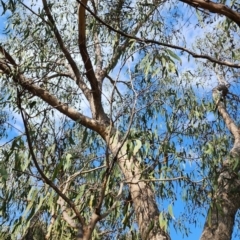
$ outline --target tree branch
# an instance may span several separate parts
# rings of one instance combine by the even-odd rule
[[[208,10],[211,12],[224,15],[225,16],[230,19],[234,22],[240,27],[240,13],[237,13],[239,12],[233,10],[225,5],[220,3],[216,3],[208,0],[179,0],[179,1],[187,4],[195,8],[200,8]]]
[[[44,173],[40,167],[37,161],[33,148],[32,143],[29,132],[27,120],[24,113],[24,110],[21,105],[21,97],[19,91],[18,92],[17,96],[18,102],[18,106],[20,110],[23,121],[26,134],[27,141],[29,148],[29,150],[35,166],[37,170],[41,176],[44,182],[52,188],[60,197],[66,201],[71,208],[73,210],[82,226],[85,226],[85,221],[83,217],[81,216],[74,203],[64,194],[60,191],[57,187]]]
[[[46,13],[50,23],[50,26],[52,29],[59,45],[66,58],[72,69],[75,75],[77,84],[81,89],[88,100],[89,100],[90,96],[91,95],[89,90],[84,82],[81,77],[80,72],[75,61],[73,59],[71,55],[65,45],[58,30],[54,20],[52,16],[46,0],[42,0],[44,9]]]
[[[109,122],[109,120],[103,109],[103,107],[101,101],[102,78],[101,76],[99,79],[100,81],[98,82],[96,77],[90,57],[87,50],[86,43],[86,22],[85,9],[82,5],[86,6],[88,0],[83,0],[83,5],[79,3],[78,10],[78,32],[79,36],[78,41],[80,53],[85,66],[86,74],[88,80],[91,86],[92,91],[90,92],[92,93],[91,98],[89,101],[92,113],[94,119],[98,119],[105,122]]]
[[[7,76],[12,77],[14,82],[20,85],[27,90],[36,96],[40,97],[44,101],[56,109],[60,112],[64,114],[74,121],[78,122],[88,128],[98,132],[104,139],[106,134],[105,132],[106,126],[98,121],[85,116],[77,111],[77,110],[60,101],[60,100],[51,94],[46,90],[36,85],[32,79],[28,79],[22,74],[18,72],[18,66],[10,55],[0,46],[0,52],[5,58],[0,59],[0,70],[2,70],[4,74],[9,75]],[[8,64],[11,63],[11,65]]]
[[[56,220],[56,217],[54,208],[52,206],[51,217],[50,222],[48,227],[47,232],[45,236],[45,238],[46,240],[50,239],[52,231],[53,226]]]
[[[167,47],[178,50],[183,51],[189,54],[193,57],[195,58],[206,59],[214,63],[221,64],[219,65],[224,65],[230,67],[236,68],[240,68],[240,64],[235,64],[231,62],[218,60],[210,56],[203,54],[205,55],[198,54],[186,48],[171,44],[169,44],[153,40],[142,38],[137,37],[129,34],[127,34],[120,30],[118,30],[114,28],[110,25],[105,22],[96,15],[85,5],[81,2],[82,1],[77,0],[94,18],[114,32],[118,33],[127,38],[133,39],[137,41],[138,42],[149,44],[150,43],[155,44],[161,46]]]
[[[100,218],[101,220],[106,217],[116,208],[117,204],[119,201],[119,200],[121,197],[123,189],[123,184],[121,181],[119,191],[116,197],[116,199],[112,206],[108,209],[105,213],[101,214]]]
[[[231,117],[228,113],[226,109],[225,99],[227,94],[228,94],[228,90],[227,86],[223,85],[219,85],[212,90],[213,98],[216,104],[218,111],[222,117],[227,127],[233,136],[234,138],[234,145],[230,152],[233,157],[240,156],[240,134],[238,126],[235,123]]]
[[[96,65],[96,76],[97,80],[100,85],[101,86],[104,76],[102,70],[103,65],[102,52],[101,45],[100,47],[98,36],[97,30],[95,30],[94,35],[94,45],[95,49]]]
[[[100,94],[100,90],[98,84],[94,71],[93,66],[88,53],[86,45],[86,23],[85,8],[80,5],[79,3],[78,14],[78,40],[79,48],[85,67],[86,71],[86,75],[91,85],[92,90],[97,93]],[[88,0],[83,0],[83,4],[86,6]]]

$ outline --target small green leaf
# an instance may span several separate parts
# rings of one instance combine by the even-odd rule
[[[69,168],[71,165],[72,160],[72,156],[69,152],[66,157],[66,161],[64,161],[63,168],[64,170],[69,169]]]
[[[172,51],[170,49],[166,49],[166,52],[173,58],[177,60],[181,63],[182,63],[182,62],[181,58]]]
[[[88,136],[88,132],[86,128],[83,133],[83,137],[82,141],[83,145],[86,141]]]
[[[4,181],[6,181],[8,177],[8,174],[4,166],[0,166],[0,178]]]
[[[134,147],[133,151],[133,155],[137,155],[136,154],[139,150],[141,148],[142,144],[140,140],[135,140],[136,144]]]
[[[175,219],[173,212],[172,205],[171,203],[168,207],[168,212],[173,219]]]
[[[165,232],[167,229],[167,221],[164,217],[162,211],[159,216],[159,224],[160,228],[164,230]]]

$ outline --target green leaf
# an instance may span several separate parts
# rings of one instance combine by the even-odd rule
[[[82,143],[84,144],[86,141],[88,136],[88,132],[87,128],[86,128],[83,133]]]
[[[140,140],[135,140],[135,144],[136,143],[133,150],[133,155],[137,155],[136,154],[139,150],[141,148],[142,144]]]
[[[160,228],[164,230],[165,232],[167,229],[167,221],[164,217],[164,216],[162,212],[159,214],[159,224]]]
[[[177,60],[181,63],[182,63],[182,62],[181,58],[172,51],[170,49],[166,49],[166,52],[173,58]]]
[[[66,161],[63,162],[63,169],[65,170],[70,168],[72,160],[72,156],[69,152],[66,156]]]
[[[5,166],[1,164],[0,167],[0,177],[2,181],[3,179],[4,183],[7,179],[8,177],[8,174],[5,167],[3,167]]]
[[[172,204],[171,204],[169,205],[168,206],[168,212],[173,219],[175,219],[173,212]]]
[[[7,9],[6,6],[5,2],[1,0],[1,4],[3,8],[3,11],[1,15],[4,15]]]

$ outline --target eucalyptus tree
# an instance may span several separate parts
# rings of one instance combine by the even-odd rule
[[[31,237],[44,235],[45,239],[129,239],[170,239],[170,224],[185,234],[189,233],[186,215],[174,216],[173,205],[180,196],[185,200],[189,221],[197,221],[197,214],[206,214],[206,222],[201,239],[231,239],[235,216],[239,207],[238,151],[239,139],[238,127],[234,120],[238,118],[238,98],[232,87],[237,85],[240,65],[239,30],[240,15],[237,1],[220,1],[214,2],[202,0],[186,1],[136,1],[124,0],[106,1],[88,0],[76,1],[22,1],[10,0],[1,2],[3,16],[7,16],[5,33],[0,44],[0,63],[1,87],[6,93],[1,103],[17,120],[20,115],[23,124],[11,142],[2,146],[1,157],[1,206],[1,234],[9,237],[9,231],[14,239]],[[219,84],[213,89],[214,102],[208,87],[216,78],[215,71],[219,77]],[[210,122],[208,115],[215,110],[220,115]],[[175,192],[179,186],[182,190],[180,195]],[[12,126],[10,119],[4,126]]]

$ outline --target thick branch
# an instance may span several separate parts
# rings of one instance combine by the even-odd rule
[[[225,99],[228,93],[228,87],[220,84],[221,85],[219,85],[213,89],[212,94],[213,92],[213,98],[216,104],[216,106],[226,125],[229,130],[233,136],[234,138],[234,146],[231,152],[234,151],[234,156],[237,150],[239,155],[240,153],[240,136],[239,129],[231,117],[228,113],[226,109],[225,103],[226,101]]]
[[[225,160],[222,167],[217,180],[217,188],[214,193],[212,197],[211,204],[209,208],[207,219],[205,223],[202,235],[200,240],[230,240],[233,231],[234,221],[236,213],[240,206],[239,203],[239,196],[240,192],[239,190],[240,182],[238,178],[237,169],[233,171],[229,160]],[[234,145],[230,153],[234,157],[239,156],[240,148],[239,149],[240,136],[238,128],[227,111],[224,103],[226,97],[228,93],[228,89],[227,85],[221,85],[221,84],[213,89],[213,98],[217,106],[217,108],[225,123],[228,128],[232,134],[234,138]],[[224,82],[226,82],[224,78]]]
[[[178,0],[185,3],[195,8],[200,8],[208,10],[211,12],[224,15],[225,16],[230,19],[234,22],[240,27],[240,13],[237,13],[239,12],[233,10],[225,5],[220,3],[216,3],[211,1],[205,0]]]
[[[90,92],[92,93],[91,98],[89,101],[92,113],[92,115],[94,119],[98,119],[105,122],[109,122],[108,118],[104,112],[103,107],[101,101],[102,79],[103,78],[98,78],[100,79],[99,83],[97,80],[90,57],[87,50],[86,43],[86,22],[85,9],[82,5],[86,6],[87,2],[87,0],[83,0],[83,5],[79,4],[78,15],[78,32],[79,36],[78,40],[80,53],[83,60],[85,66],[86,74],[88,80],[91,86],[92,91]],[[97,70],[100,72],[100,69]]]
[[[60,198],[57,201],[57,202],[60,206],[62,213],[63,218],[68,224],[70,226],[73,228],[78,228],[78,223],[76,223],[74,219],[67,213],[67,206],[65,206],[65,202],[63,198],[62,197],[58,197]]]
[[[222,117],[226,125],[230,131],[233,135],[235,140],[240,140],[239,130],[238,128],[232,119],[229,115],[223,103],[221,101],[218,105],[218,110]]]
[[[101,84],[103,79],[102,69],[103,65],[102,53],[101,46],[100,46],[97,32],[95,32],[94,35],[95,50],[96,54],[95,52],[96,60],[96,77],[98,81],[99,84]]]
[[[237,174],[234,174],[229,168],[231,166],[226,166],[227,169],[223,169],[218,178],[218,186],[217,190],[212,199],[212,203],[209,209],[207,218],[204,227],[203,232],[200,239],[203,240],[231,240],[234,224],[235,216],[240,206],[239,202],[240,190],[239,192],[240,186],[240,181],[236,178]]]
[[[39,97],[44,101],[73,120],[80,123],[88,128],[93,130],[97,132],[103,137],[105,136],[105,126],[101,123],[97,121],[87,117],[80,113],[75,109],[62,102],[57,98],[51,94],[46,90],[38,86],[34,83],[32,79],[28,79],[22,74],[18,72],[18,67],[14,60],[12,58],[4,49],[0,47],[0,52],[4,57],[5,55],[5,59],[0,59],[0,70],[5,74],[13,78],[14,82],[15,82],[20,85],[34,95]],[[8,64],[11,63],[11,65]]]
[[[98,84],[94,71],[93,66],[88,53],[86,45],[86,23],[85,8],[80,5],[79,4],[78,15],[78,33],[79,35],[78,40],[79,48],[85,67],[86,71],[86,75],[91,85],[93,91],[98,92],[99,94],[99,89],[100,91]],[[88,0],[82,0],[83,4],[86,5]]]
[[[52,16],[46,0],[42,0],[44,8],[50,23],[50,25],[53,31],[61,50],[64,54],[74,73],[76,78],[76,81],[78,85],[81,89],[88,100],[89,100],[90,95],[89,90],[84,82],[81,77],[80,72],[75,61],[73,59],[71,55],[66,47],[58,30],[54,20]]]

